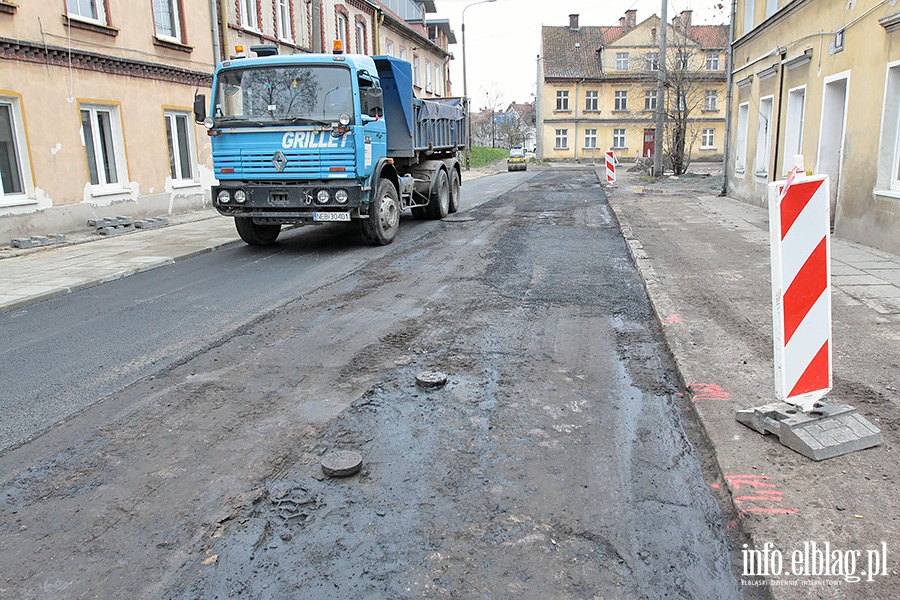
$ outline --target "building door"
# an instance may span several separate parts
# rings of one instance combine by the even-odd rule
[[[846,108],[849,74],[845,72],[826,79],[824,92],[823,107],[816,173],[828,175],[830,180],[830,216],[833,229],[838,205],[846,113]]]
[[[643,136],[643,140],[642,157],[651,157],[654,155],[655,141],[655,129],[645,129]]]

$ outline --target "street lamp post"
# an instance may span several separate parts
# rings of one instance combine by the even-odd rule
[[[466,133],[467,135],[465,153],[465,166],[466,170],[470,170],[470,156],[471,136],[470,131],[471,127],[470,116],[470,109],[468,105],[467,80],[466,73],[466,54],[465,31],[465,12],[470,7],[479,4],[497,1],[495,0],[482,0],[470,4],[463,8],[461,20],[463,64],[463,74],[464,96],[466,103]]]

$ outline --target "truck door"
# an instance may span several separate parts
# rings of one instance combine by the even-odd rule
[[[362,71],[358,74],[359,102],[359,111],[361,127],[361,135],[356,135],[357,151],[357,161],[359,174],[363,177],[368,177],[372,172],[377,161],[386,154],[386,126],[383,118],[370,116],[366,98],[366,89],[377,86],[378,82],[366,72]]]

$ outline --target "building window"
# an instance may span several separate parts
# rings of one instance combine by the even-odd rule
[[[649,90],[645,90],[645,96],[644,111],[655,111],[657,107],[657,90]]]
[[[629,70],[629,52],[616,52],[616,70]]]
[[[126,180],[124,162],[124,142],[122,136],[118,107],[99,105],[81,105],[82,132],[91,183],[95,191],[118,190],[123,188],[122,181]]]
[[[413,54],[413,82],[416,87],[421,87],[420,70],[420,58],[417,54]]]
[[[740,104],[738,109],[737,132],[735,147],[735,172],[743,174],[746,170],[746,162],[749,114],[749,103]]]
[[[105,12],[104,0],[67,0],[67,12],[69,16],[73,16],[103,24],[107,24],[107,20]]]
[[[627,90],[618,90],[613,94],[615,94],[614,105],[614,110],[619,111],[627,111]]]
[[[618,149],[622,149],[626,148],[626,131],[624,128],[620,129],[617,128],[613,130],[613,148]]]
[[[659,71],[659,53],[648,53],[646,56],[646,69],[649,71]]]
[[[401,60],[407,60],[407,50],[405,47],[401,46],[399,49],[399,57],[397,57]]]
[[[425,61],[426,91],[429,92],[433,92],[433,82],[432,63],[429,61]]]
[[[778,10],[779,0],[766,0],[766,18],[767,18],[774,14]]]
[[[706,90],[704,100],[704,110],[709,111],[718,111],[718,94],[716,90]]]
[[[686,93],[683,91],[677,91],[675,95],[675,110],[682,113],[687,111]]]
[[[257,0],[240,0],[241,20],[242,26],[248,29],[257,30],[258,28],[258,7]]]
[[[555,149],[568,149],[568,129],[555,129]]]
[[[770,139],[771,121],[773,109],[773,97],[769,97],[760,99],[759,108],[759,117],[757,133],[756,146],[755,174],[760,177],[767,177],[770,157]]]
[[[161,38],[167,38],[181,41],[180,22],[180,9],[178,0],[153,0],[153,10],[156,35]]]
[[[347,15],[341,12],[336,12],[336,40],[340,41],[342,47],[345,52],[349,52],[349,48],[347,43],[348,39],[348,19]]]
[[[292,43],[293,39],[291,24],[291,13],[290,0],[276,0],[276,26],[278,39]]]
[[[785,125],[785,142],[784,153],[785,163],[792,166],[793,164],[793,157],[802,153],[802,143],[803,127],[805,114],[805,87],[800,87],[789,91],[788,95],[787,110]]]
[[[393,41],[391,40],[386,40],[385,46],[387,55],[390,56],[396,57],[395,52],[395,45]]]
[[[17,200],[24,200],[27,192],[25,178],[26,174],[23,170],[23,164],[28,164],[27,156],[23,156],[21,152],[27,152],[27,146],[24,142],[24,132],[19,125],[21,119],[18,113],[18,106],[15,99],[0,98],[0,205],[6,205]]]
[[[707,54],[706,65],[706,69],[711,71],[715,71],[719,70],[719,61],[720,57],[718,52],[711,52]]]
[[[556,111],[564,111],[569,110],[569,92],[564,90],[558,90],[556,93]]]
[[[194,176],[194,149],[192,118],[186,113],[167,111],[164,114],[169,157],[170,171],[171,178],[176,181],[188,181],[193,182]]]
[[[597,148],[597,129],[586,129],[585,132],[584,147],[590,149]]]
[[[690,59],[689,54],[685,51],[679,50],[676,55],[676,70],[687,70],[689,65]]]
[[[883,127],[881,135],[883,145],[879,156],[876,188],[889,189],[893,192],[900,193],[900,61],[890,64],[887,75],[885,101],[882,118]]]
[[[715,128],[704,128],[702,132],[701,145],[701,149],[715,149]]]
[[[754,24],[754,20],[755,0],[744,2],[744,28],[743,35],[748,34],[753,28]]]
[[[599,91],[586,91],[585,110],[588,111],[598,111],[599,101]]]
[[[368,54],[365,23],[361,20],[356,20],[356,46],[358,54]]]

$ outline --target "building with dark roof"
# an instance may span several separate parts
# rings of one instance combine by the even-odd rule
[[[546,26],[542,28],[542,49],[538,81],[538,156],[546,160],[594,160],[612,148],[621,159],[652,155],[654,148],[659,61],[659,18],[654,15],[639,23],[636,10],[628,10],[615,26],[581,26],[577,14],[570,15],[569,26]],[[690,11],[683,11],[668,26],[667,70],[670,84],[678,90],[667,101],[666,112],[686,118],[687,152],[693,160],[721,160],[724,147],[727,25],[693,25]]]

